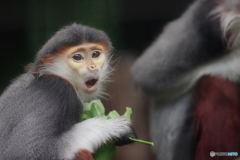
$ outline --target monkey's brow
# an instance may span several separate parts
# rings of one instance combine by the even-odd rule
[[[82,51],[86,51],[90,49],[93,50],[98,50],[102,51],[103,49],[103,47],[101,45],[97,44],[94,46],[90,46],[92,47],[86,46],[80,46],[78,49],[77,47],[75,51],[74,49],[74,52]]]
[[[91,48],[89,49],[95,50],[93,49],[98,50],[104,50],[103,46],[99,44],[97,44],[88,48]]]

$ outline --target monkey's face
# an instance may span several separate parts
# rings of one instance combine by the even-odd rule
[[[80,87],[84,92],[88,93],[92,93],[96,91],[98,89],[100,81],[100,74],[103,68],[103,66],[106,60],[107,56],[106,54],[107,52],[104,46],[99,44],[93,43],[85,43],[80,45],[72,47],[67,50],[66,51],[65,58],[69,67],[73,70],[76,75],[77,73],[76,79],[77,83],[77,87]]]

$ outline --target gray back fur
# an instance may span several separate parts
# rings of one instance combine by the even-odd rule
[[[40,159],[45,159],[58,158],[53,156],[57,154],[54,140],[46,136],[53,132],[54,128],[49,127],[52,126],[51,121],[47,121],[53,112],[47,112],[51,109],[45,107],[50,107],[41,99],[46,97],[40,97],[35,95],[30,85],[34,78],[34,76],[28,73],[22,75],[14,81],[12,85],[4,92],[0,99],[0,159],[11,160],[36,159],[36,157]],[[46,156],[37,154],[47,153]],[[40,119],[42,121],[39,123]],[[29,153],[26,155],[24,154]]]

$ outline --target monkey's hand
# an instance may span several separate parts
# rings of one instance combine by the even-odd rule
[[[99,117],[106,119],[111,119],[123,117],[130,121],[131,121],[131,117],[130,119],[132,113],[132,109],[128,107],[126,107],[126,112],[121,116],[119,115],[117,111],[114,110],[108,113],[110,114],[106,115],[105,114],[105,109],[103,105],[100,100],[93,100],[93,101],[89,103],[85,103],[84,106],[84,113],[82,117],[82,120],[85,120],[90,118]],[[115,145],[119,146],[126,145],[134,142],[130,139],[128,138],[137,138],[137,136],[133,128],[132,129],[132,133],[127,134],[121,137],[114,140]]]
[[[125,141],[125,137],[129,137],[129,136],[134,138],[137,136],[136,135],[133,129],[132,130],[131,122],[125,118],[124,117],[120,117],[120,118],[109,119],[99,118],[91,118],[76,124],[68,131],[63,135],[62,135],[60,144],[58,146],[60,147],[62,160],[63,159],[73,159],[78,152],[82,150],[85,150],[91,153],[93,153],[100,147],[105,144],[109,142],[112,142],[116,140],[123,141],[121,144],[128,144],[129,142],[130,141]]]
[[[112,136],[108,141],[107,144],[102,145],[96,152],[94,155],[95,160],[109,160],[113,159],[116,153],[115,145],[120,146],[129,144],[134,142],[138,142],[146,144],[153,145],[153,143],[140,140],[134,138],[137,138],[136,134],[134,130],[131,125],[131,116],[132,112],[131,108],[126,107],[126,111],[121,117],[116,110],[110,111],[108,115],[105,115],[105,109],[103,105],[100,100],[93,100],[92,102],[84,104],[84,113],[81,120],[79,121],[83,121],[88,119],[95,118],[109,119],[114,119],[123,118],[127,119],[130,123],[130,131],[126,132],[123,133],[116,137]],[[125,127],[123,126],[119,126],[119,128]]]
[[[128,133],[127,133],[121,137],[116,139],[114,143],[115,145],[120,146],[121,146],[133,143],[135,141],[133,141],[129,138],[137,139],[137,135],[134,129],[131,127],[132,131]]]

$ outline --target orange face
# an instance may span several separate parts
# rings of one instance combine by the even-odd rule
[[[80,45],[72,47],[67,50],[66,51],[64,55],[67,60],[68,65],[80,75],[84,82],[83,81],[83,86],[81,86],[84,90],[85,92],[90,93],[96,91],[98,87],[98,84],[100,73],[103,67],[107,57],[107,52],[105,46],[99,44],[93,43],[85,43]]]

